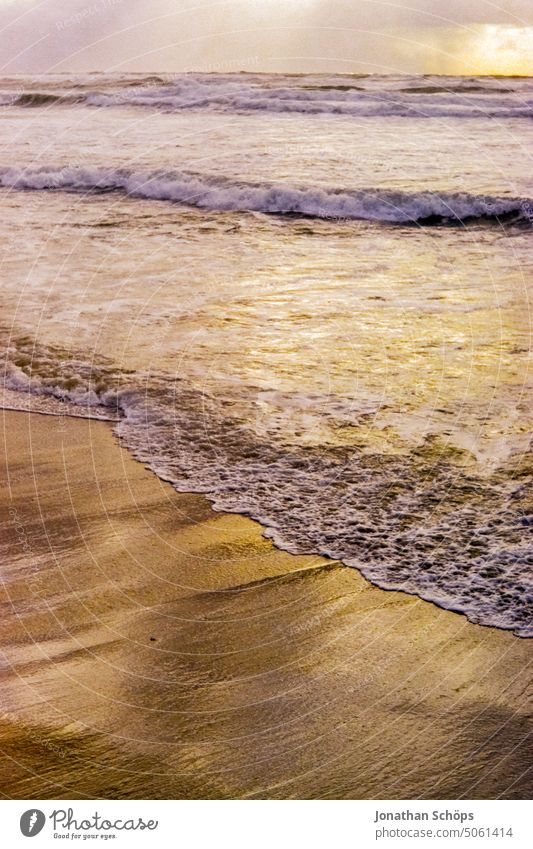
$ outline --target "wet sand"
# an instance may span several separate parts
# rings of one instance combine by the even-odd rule
[[[204,497],[178,494],[121,449],[107,423],[11,412],[2,413],[6,483],[2,488],[2,596],[1,639],[0,792],[4,798],[530,798],[532,790],[529,703],[532,644],[509,633],[470,624],[465,618],[403,594],[375,589],[355,571],[317,557],[296,557],[274,549],[257,524],[243,517],[214,513]]]

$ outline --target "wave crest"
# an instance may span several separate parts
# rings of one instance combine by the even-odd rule
[[[297,215],[322,219],[375,221],[385,223],[414,224],[460,223],[473,220],[512,221],[531,222],[533,217],[533,200],[526,198],[500,197],[464,193],[423,191],[413,192],[383,189],[358,189],[354,190],[314,187],[289,187],[282,185],[235,182],[219,177],[183,172],[156,172],[140,173],[127,170],[42,167],[38,168],[0,168],[0,187],[16,190],[58,190],[74,192],[121,191],[132,197],[180,203],[216,211],[234,211],[284,215]]]
[[[504,87],[500,84],[476,83],[468,80],[422,83],[416,78],[406,78],[402,81],[377,77],[365,80],[363,85],[336,76],[321,78],[307,77],[292,79],[286,76],[185,74],[167,78],[156,76],[124,79],[101,76],[97,78],[98,90],[89,87],[95,80],[85,80],[80,91],[80,83],[75,84],[75,91],[48,94],[29,91],[15,97],[11,94],[0,93],[0,105],[35,106],[50,106],[65,103],[78,103],[90,107],[115,107],[132,106],[166,111],[201,110],[244,113],[263,112],[337,115],[358,118],[375,117],[440,118],[529,118],[533,116],[533,104],[528,89]]]
[[[58,95],[42,92],[27,92],[17,96],[13,103],[18,106],[31,107],[36,107],[49,106],[61,104],[67,104],[78,103],[82,101],[81,96],[71,95]]]

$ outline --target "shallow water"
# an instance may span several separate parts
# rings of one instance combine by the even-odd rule
[[[247,513],[261,520],[278,544],[293,551],[325,553],[356,567],[382,587],[402,589],[464,613],[474,621],[531,634],[531,360],[530,295],[532,190],[529,165],[533,83],[529,79],[191,75],[162,79],[76,77],[0,82],[0,116],[4,126],[0,179],[2,203],[2,338],[7,350],[7,384],[11,398],[31,392],[33,406],[69,415],[76,406],[121,415],[118,431],[127,446],[180,490],[206,492],[218,508]]]

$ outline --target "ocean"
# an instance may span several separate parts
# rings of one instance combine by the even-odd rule
[[[204,493],[217,510],[245,514],[259,521],[276,545],[291,552],[324,554],[356,569],[379,587],[404,591],[466,615],[470,621],[533,637],[532,612],[531,290],[533,195],[530,162],[533,137],[533,82],[532,78],[257,74],[110,75],[92,74],[0,79],[1,154],[0,169],[2,268],[0,340],[4,354],[3,405],[60,416],[80,415],[111,419],[123,446],[179,491]]]

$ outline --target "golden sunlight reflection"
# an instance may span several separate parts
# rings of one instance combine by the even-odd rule
[[[460,31],[455,28],[444,33],[437,33],[436,40],[437,51],[432,60],[432,67],[428,70],[443,73],[481,75],[533,75],[533,27],[498,24],[479,24]]]

